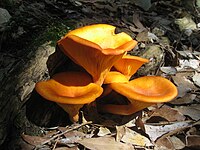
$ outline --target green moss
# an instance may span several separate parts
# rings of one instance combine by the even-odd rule
[[[35,39],[34,44],[36,46],[38,46],[46,42],[51,42],[50,46],[56,46],[56,42],[63,36],[68,32],[73,29],[73,26],[69,24],[71,23],[65,22],[55,22],[57,23],[52,23],[52,24],[47,26],[45,30],[41,33],[40,32],[40,36]]]

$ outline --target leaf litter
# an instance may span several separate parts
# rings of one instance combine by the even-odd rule
[[[176,1],[172,0],[166,1],[133,1],[97,0],[93,1],[83,0],[70,0],[71,7],[67,7],[68,3],[64,1],[56,1],[46,0],[43,2],[38,2],[41,6],[50,7],[61,16],[64,14],[71,19],[78,17],[78,22],[75,26],[77,27],[89,24],[107,22],[117,26],[122,29],[130,33],[131,36],[139,41],[138,48],[132,54],[147,57],[143,52],[151,48],[151,52],[157,50],[157,55],[151,53],[150,60],[152,62],[149,70],[143,74],[162,75],[172,80],[176,85],[179,91],[177,98],[170,102],[163,105],[156,105],[142,111],[142,115],[133,115],[129,117],[123,116],[118,116],[106,114],[99,114],[98,123],[87,122],[53,129],[46,129],[43,136],[35,136],[22,134],[22,138],[27,144],[39,149],[46,148],[58,150],[67,149],[76,149],[107,150],[112,149],[114,150],[121,149],[170,149],[199,148],[200,132],[199,133],[200,107],[200,48],[199,43],[200,37],[198,24],[200,23],[199,10],[199,1],[190,5],[185,1]],[[47,20],[53,12],[44,12],[38,15],[38,19],[43,21]],[[92,20],[86,16],[93,14]],[[17,38],[20,38],[21,34],[17,34]]]

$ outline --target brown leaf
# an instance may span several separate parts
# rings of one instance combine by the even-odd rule
[[[34,146],[35,146],[39,145],[48,140],[47,138],[37,136],[33,136],[22,134],[22,139],[28,143]]]
[[[64,136],[67,138],[72,137],[76,136],[74,137],[78,137],[82,138],[86,136],[87,135],[82,132],[74,130],[75,131],[71,131],[64,134]],[[66,131],[67,129],[64,127],[59,127],[58,129],[62,132]]]
[[[59,143],[66,144],[71,144],[76,143],[84,138],[85,138],[86,134],[85,134],[82,132],[74,130],[75,131],[68,132],[64,134],[65,138],[60,139],[59,142]],[[67,129],[63,127],[59,127],[59,131],[60,130],[63,132]]]
[[[150,116],[152,117],[157,116],[159,116],[166,119],[167,121],[171,122],[180,121],[184,121],[185,119],[184,115],[182,114],[178,111],[170,107],[165,107],[167,106],[157,109],[153,110],[154,113]],[[149,120],[152,118],[148,119]],[[157,122],[159,122],[158,120]]]
[[[160,67],[160,70],[164,73],[168,75],[174,75],[178,72],[177,71],[175,67],[167,66],[169,67]]]
[[[175,136],[172,136],[168,137],[168,138],[173,145],[174,148],[177,149],[182,149],[186,146],[185,145],[180,139]]]
[[[135,13],[133,15],[133,22],[136,27],[140,29],[145,30],[146,29],[140,21],[139,19],[139,15]]]
[[[186,136],[186,144],[188,147],[195,148],[200,148],[200,136],[198,135],[188,135],[190,136]]]
[[[167,133],[175,130],[179,131],[178,130],[189,126],[192,124],[189,122],[176,122],[176,123],[164,125],[160,124],[162,125],[157,124],[155,125],[145,124],[145,127],[146,135],[147,133],[152,141],[156,141],[158,138]]]
[[[193,103],[194,99],[195,101],[196,95],[196,94],[187,93],[182,97],[181,97],[169,102],[170,104],[179,105],[184,104],[188,104]]]
[[[140,117],[137,118],[135,123],[137,127],[141,129],[141,130],[145,132],[145,130],[144,123]]]
[[[125,134],[122,138],[121,141],[123,141],[123,142],[135,145],[144,147],[145,146],[153,146],[153,145],[148,138],[130,129],[126,127],[125,130]]]
[[[169,137],[161,138],[156,141],[156,145],[162,149],[161,147],[165,147],[169,149],[182,149],[186,146],[185,145],[180,139],[175,136],[173,136]]]
[[[166,150],[173,149],[173,145],[172,144],[168,139],[169,138],[160,138],[155,142],[157,143],[155,143],[157,148],[160,149]]]
[[[195,72],[194,77],[193,75],[192,79],[195,85],[198,85],[196,86],[200,87],[200,73]]]
[[[84,146],[89,149],[96,150],[132,150],[134,149],[133,146],[119,142],[116,142],[114,138],[112,137],[100,137],[96,138],[86,138],[78,142],[80,144]]]
[[[141,32],[137,35],[136,40],[139,42],[145,42],[149,41],[148,36],[148,32],[149,31],[145,30]]]
[[[200,104],[192,104],[194,105],[187,106],[183,106],[175,108],[177,110],[183,114],[188,116],[192,118],[194,120],[199,120],[200,118]]]
[[[200,135],[200,131],[198,127],[200,124],[200,122],[199,124],[200,120],[198,123],[197,121],[194,126],[189,129],[186,133],[188,135]],[[196,125],[197,127],[195,127]]]
[[[175,76],[172,76],[173,80],[177,86],[178,90],[179,94],[178,92],[178,97],[182,97],[186,95],[186,93],[191,92],[189,91],[195,90],[193,91],[197,90],[197,87],[188,79],[191,78],[193,75],[193,73],[189,72],[185,72],[181,73],[177,73]]]
[[[120,142],[125,133],[125,126],[116,126],[117,135],[116,136],[116,141],[119,142]]]
[[[188,69],[192,70],[190,69],[200,71],[199,68],[200,70],[199,61],[200,60],[194,59],[179,59],[179,66],[181,67],[176,67],[178,71],[187,71]]]
[[[100,127],[99,130],[100,131],[96,134],[99,136],[104,136],[112,133],[110,131],[108,128],[104,127]]]
[[[76,146],[74,147],[70,147],[72,148],[66,147],[60,147],[54,149],[56,150],[78,150],[80,149]]]
[[[70,147],[72,148],[66,147],[60,147],[54,149],[56,150],[78,150],[80,149],[76,146],[74,147]]]

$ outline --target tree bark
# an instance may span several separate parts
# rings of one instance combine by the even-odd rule
[[[47,43],[36,49],[30,50],[25,57],[21,58],[17,58],[10,56],[2,56],[1,59],[2,63],[6,68],[1,69],[0,80],[0,113],[1,111],[0,120],[0,144],[1,146],[8,136],[14,132],[18,133],[25,132],[37,133],[40,132],[40,128],[36,126],[29,121],[26,116],[26,110],[25,106],[26,102],[30,96],[30,94],[33,90],[36,82],[44,78],[44,77],[48,77],[47,73],[47,69],[46,62],[50,54],[52,54],[55,50],[55,48],[51,46]]]

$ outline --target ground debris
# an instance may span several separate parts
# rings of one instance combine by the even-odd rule
[[[92,116],[99,122],[87,122],[87,118],[83,124],[71,124],[66,127],[46,128],[43,136],[37,136],[22,134],[23,146],[38,149],[48,149],[61,150],[68,149],[72,150],[87,149],[96,150],[123,149],[127,150],[138,149],[170,149],[199,148],[200,132],[199,133],[200,107],[200,48],[199,43],[200,39],[199,28],[200,19],[199,6],[199,0],[195,5],[194,0],[190,2],[177,0],[143,1],[133,0],[121,1],[111,0],[71,0],[67,1],[61,0],[46,0],[35,2],[26,1],[19,3],[19,9],[15,16],[13,12],[11,22],[7,25],[13,30],[0,32],[1,39],[0,44],[0,81],[4,82],[4,78],[11,72],[14,65],[20,60],[24,53],[23,50],[17,51],[21,45],[26,44],[32,41],[31,33],[38,30],[42,30],[54,22],[59,22],[60,25],[66,24],[61,20],[71,20],[74,28],[96,23],[108,23],[117,26],[118,30],[126,32],[134,38],[138,40],[138,47],[129,53],[133,55],[138,55],[142,57],[150,59],[150,63],[144,66],[136,75],[161,75],[172,80],[179,90],[179,94],[176,99],[168,103],[153,106],[133,115],[127,116],[119,116],[108,114],[96,114]],[[33,87],[29,85],[22,86],[21,102],[25,99]],[[58,31],[57,35],[59,38],[66,33]],[[84,112],[83,116],[88,114]],[[16,40],[16,44],[12,43]]]

